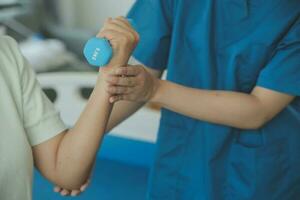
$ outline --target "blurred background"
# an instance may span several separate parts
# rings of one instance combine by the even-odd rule
[[[135,0],[26,0],[0,0],[0,35],[10,35],[18,41],[22,52],[29,61],[37,73],[38,78],[45,92],[59,110],[63,119],[68,126],[72,126],[86,103],[96,81],[97,71],[89,66],[83,58],[82,52],[84,44],[88,39],[96,34],[107,17],[125,16]],[[106,137],[98,156],[92,177],[92,183],[88,190],[76,199],[93,200],[99,199],[103,200],[145,199],[148,175],[153,159],[154,147],[160,114],[156,105],[147,105],[133,116],[117,127]],[[39,173],[35,171],[33,200],[55,200],[64,199],[57,194],[53,193],[53,186],[42,177]]]

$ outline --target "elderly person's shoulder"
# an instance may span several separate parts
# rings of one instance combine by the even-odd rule
[[[2,91],[5,87],[9,91],[14,94],[19,94],[21,91],[22,74],[24,73],[25,60],[22,55],[18,46],[18,44],[12,37],[6,36],[0,36],[0,81],[1,85],[0,86],[0,90],[2,87]]]
[[[1,74],[8,77],[13,76],[14,78],[18,78],[22,73],[24,67],[24,63],[25,61],[22,55],[17,42],[16,41],[16,40],[9,36],[3,35],[1,36],[0,37],[0,70]]]
[[[0,47],[1,53],[6,52],[12,51],[12,52],[20,50],[18,48],[18,45],[16,41],[12,37],[5,35],[0,35]]]
[[[2,35],[1,37],[0,35],[0,49],[1,63],[4,61],[8,61],[17,65],[24,64],[19,62],[23,62],[23,57],[19,48],[18,44],[15,39],[14,39],[11,37],[6,35]]]

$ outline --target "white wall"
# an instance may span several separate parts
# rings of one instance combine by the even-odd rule
[[[135,0],[61,0],[57,2],[59,3],[58,8],[59,10],[60,8],[61,18],[66,26],[71,27],[75,27],[87,29],[96,31],[101,27],[105,19],[109,17],[113,17],[122,15],[123,17],[127,12]]]

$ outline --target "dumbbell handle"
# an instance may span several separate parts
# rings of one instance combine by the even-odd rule
[[[89,39],[85,45],[83,52],[86,59],[90,65],[97,67],[101,67],[107,65],[111,59],[113,55],[113,51],[111,46],[108,40],[104,38],[94,37],[90,39]],[[129,21],[133,28],[135,28],[135,26],[133,20],[129,19],[126,19]]]

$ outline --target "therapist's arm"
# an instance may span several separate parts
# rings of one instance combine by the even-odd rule
[[[152,101],[159,103],[164,107],[179,113],[201,120],[213,123],[220,124],[242,129],[258,129],[273,118],[289,104],[295,97],[260,87],[255,87],[250,94],[226,91],[214,91],[195,89],[182,86],[166,81],[161,81],[160,86],[153,98]]]
[[[114,57],[107,67],[101,69],[94,89],[83,112],[73,128],[60,134],[52,139],[33,147],[34,160],[37,167],[45,177],[65,189],[79,189],[81,185],[85,183],[88,178],[95,159],[96,154],[98,150],[105,131],[107,122],[109,118],[112,107],[108,100],[109,96],[105,89],[106,84],[103,77],[107,74],[106,73],[116,66],[122,65],[126,64],[131,53],[137,41],[137,37],[129,35],[128,34],[134,35],[136,33],[130,33],[132,30],[129,23],[124,21],[124,19],[119,19],[119,22],[115,20],[109,20],[105,28],[101,31],[99,36],[104,37],[110,40],[114,50]],[[127,31],[122,32],[125,28]]]
[[[122,100],[135,101],[147,101],[158,103],[163,107],[193,118],[213,123],[220,124],[242,129],[256,129],[261,127],[275,116],[287,106],[295,97],[260,87],[255,87],[250,94],[230,91],[216,91],[196,89],[183,86],[168,81],[160,80],[154,77],[142,66],[132,66],[114,71],[116,72],[107,82],[111,84],[111,96],[110,101],[114,102]],[[129,74],[131,78],[119,76]]]

